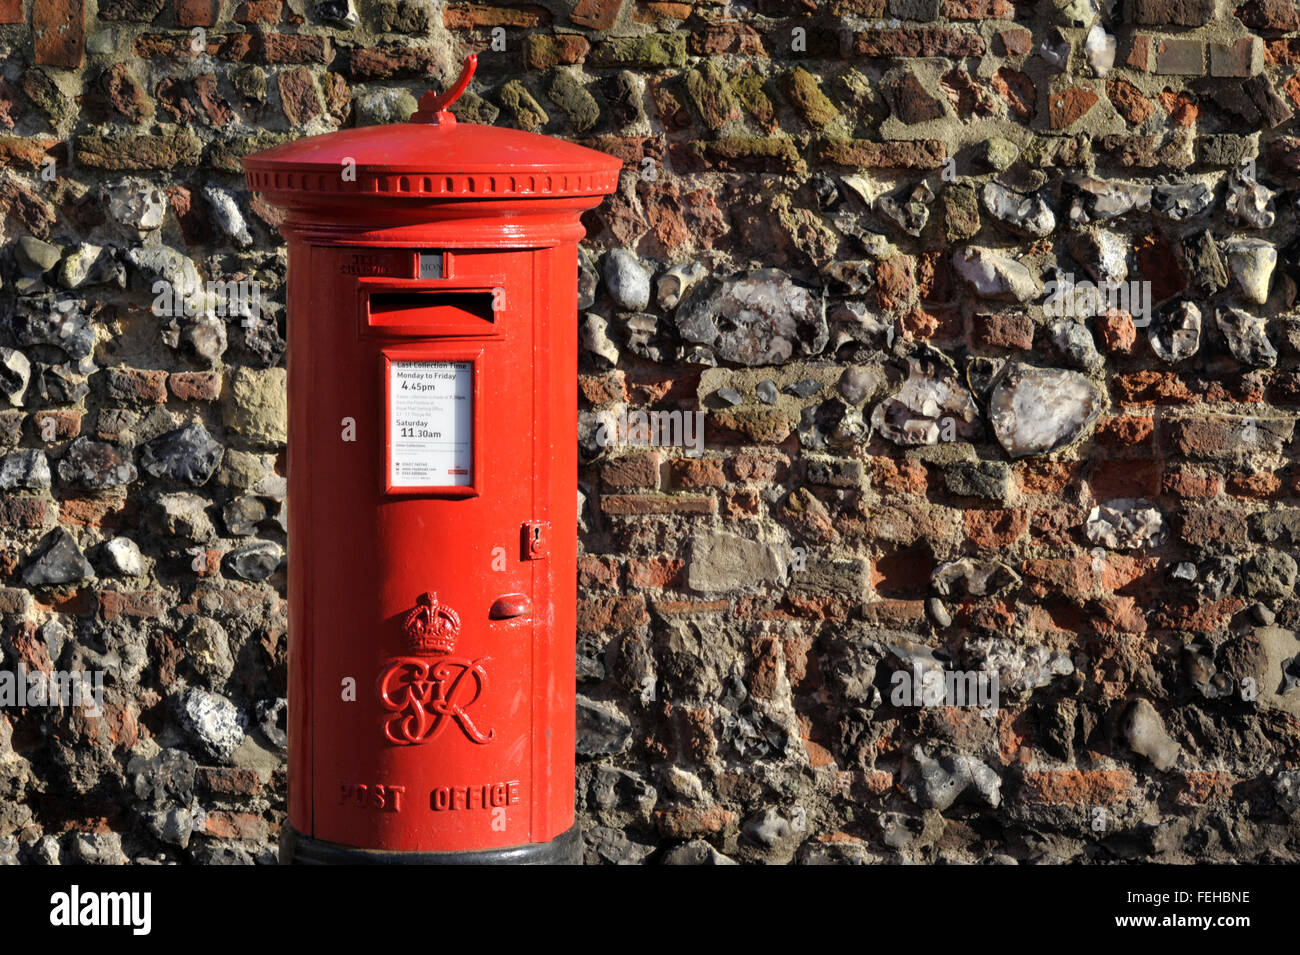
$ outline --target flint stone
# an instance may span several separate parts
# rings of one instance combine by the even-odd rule
[[[990,215],[1019,234],[1039,238],[1050,235],[1056,227],[1056,218],[1049,205],[1039,194],[1025,195],[1014,191],[995,181],[984,184],[981,194],[983,206]]]
[[[894,443],[901,445],[935,445],[943,438],[973,438],[978,432],[978,408],[950,360],[937,350],[926,348],[907,358],[909,374],[899,390],[876,406],[871,413],[871,426]]]
[[[256,540],[235,549],[227,554],[225,560],[226,567],[239,578],[255,582],[264,580],[273,574],[283,558],[283,551],[279,544],[271,541]]]
[[[0,347],[0,388],[11,405],[15,407],[21,407],[31,376],[31,364],[25,354],[15,349]]]
[[[107,559],[109,573],[129,577],[142,576],[146,571],[146,564],[137,544],[127,537],[119,536],[108,541],[104,546],[104,553]]]
[[[1277,192],[1259,184],[1235,169],[1229,181],[1225,207],[1225,215],[1230,224],[1262,230],[1272,228],[1276,218],[1273,202]]]
[[[1177,222],[1202,215],[1212,207],[1214,200],[1213,191],[1202,182],[1190,183],[1163,183],[1152,186],[1151,209]]]
[[[80,436],[71,443],[58,465],[58,472],[61,480],[82,488],[96,490],[126,485],[135,481],[138,475],[135,466],[131,461],[129,450],[107,443]]]
[[[603,262],[604,281],[607,290],[620,310],[638,312],[647,308],[650,301],[650,271],[644,267],[633,253],[625,249],[615,249],[605,256]]]
[[[16,262],[25,275],[36,277],[50,271],[58,265],[62,257],[62,250],[57,246],[32,236],[28,235],[19,238],[15,247]]]
[[[141,467],[155,478],[166,478],[196,486],[206,484],[219,465],[223,454],[223,447],[214,440],[200,421],[164,434],[144,444],[141,453]]]
[[[632,728],[630,721],[614,704],[593,700],[579,693],[577,700],[577,731],[576,752],[582,756],[611,755],[625,751],[631,742]]]
[[[1231,353],[1238,361],[1255,367],[1272,368],[1277,362],[1277,351],[1267,336],[1265,319],[1250,314],[1240,309],[1224,306],[1216,311],[1216,323]]]
[[[934,572],[930,583],[939,595],[955,597],[986,596],[997,594],[1020,583],[1021,577],[1007,564],[1000,561],[964,558],[939,565]]]
[[[194,740],[208,757],[222,763],[228,762],[243,741],[247,722],[245,714],[226,697],[198,688],[190,688],[183,697],[181,703],[181,718],[183,724]]]
[[[1147,758],[1158,770],[1166,771],[1173,767],[1181,751],[1181,747],[1171,739],[1160,716],[1151,703],[1145,700],[1137,700],[1130,706],[1123,719],[1122,731],[1125,741],[1132,751]]]
[[[938,760],[930,759],[918,744],[912,751],[912,761],[903,783],[903,789],[918,806],[942,812],[947,809],[969,788],[973,789],[987,805],[996,808],[1000,803],[1000,777],[988,766],[972,757],[964,755],[946,756]]]
[[[1027,302],[1040,296],[1043,290],[1041,282],[1020,262],[986,248],[969,247],[954,253],[953,263],[958,276],[966,282],[976,294],[984,298]]]
[[[213,220],[225,235],[243,249],[253,244],[253,239],[248,229],[247,224],[234,198],[228,191],[210,184],[203,187],[202,194],[211,208]]]
[[[1170,365],[1191,357],[1199,350],[1202,326],[1201,310],[1192,302],[1183,300],[1160,312],[1148,328],[1149,342],[1155,354]]]
[[[89,243],[81,243],[64,258],[57,277],[59,284],[66,289],[78,289],[85,286],[112,283],[124,289],[126,280],[125,269],[115,258],[111,249]]]
[[[154,184],[139,178],[129,177],[103,186],[109,215],[120,224],[139,232],[148,232],[159,228],[163,223],[168,204],[166,194]]]
[[[1093,507],[1086,521],[1085,532],[1087,539],[1094,544],[1116,550],[1126,550],[1160,546],[1168,537],[1167,529],[1161,512],[1143,501],[1125,499],[1114,501],[1109,505],[1097,505]]]
[[[1104,359],[1097,349],[1092,333],[1087,325],[1073,319],[1057,318],[1047,328],[1053,344],[1068,364],[1076,368],[1087,370],[1099,369],[1104,363]]]
[[[1050,369],[1017,364],[1007,369],[990,398],[989,414],[995,436],[1012,458],[1035,454],[1044,454],[1074,442],[1095,420],[1102,409],[1103,397],[1092,381],[1077,372],[1059,369]]]
[[[827,345],[828,335],[824,300],[813,292],[794,283],[780,270],[764,269],[720,281],[712,280],[699,283],[678,306],[675,325],[684,341],[711,347],[719,359],[748,366],[778,364],[795,357],[819,354]]]
[[[59,527],[46,534],[38,543],[21,575],[24,582],[29,586],[51,586],[77,582],[94,577],[94,569],[85,558],[75,540],[66,529]]]
[[[0,490],[12,490],[16,488],[39,490],[48,489],[51,485],[51,473],[45,453],[38,449],[24,449],[0,456]]]
[[[1267,302],[1271,277],[1278,261],[1277,250],[1269,243],[1261,239],[1237,238],[1225,243],[1226,258],[1230,269],[1246,298],[1256,304],[1263,304]]]
[[[19,343],[25,345],[52,345],[61,349],[74,359],[87,358],[92,354],[95,342],[95,332],[89,320],[82,310],[84,303],[75,298],[43,297],[22,297],[17,300],[12,325],[14,336]]]

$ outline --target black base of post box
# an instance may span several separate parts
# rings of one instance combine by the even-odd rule
[[[304,835],[286,824],[280,837],[279,860],[281,864],[328,865],[410,864],[421,865],[487,865],[504,864],[527,865],[577,865],[582,863],[582,839],[576,822],[573,827],[550,841],[502,848],[451,852],[412,852],[366,849],[323,841]]]

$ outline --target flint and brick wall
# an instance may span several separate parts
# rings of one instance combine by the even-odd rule
[[[924,862],[1295,861],[1300,790],[1297,408],[1300,404],[1300,317],[1295,307],[1300,21],[1294,0],[1038,0],[756,0],[750,3],[577,0],[513,4],[362,0],[0,0],[0,447],[0,669],[104,671],[104,712],[8,704],[0,712],[0,858],[17,862],[271,862],[284,807],[284,257],[273,208],[243,188],[239,157],[293,137],[406,118],[424,89],[449,83],[466,51],[481,63],[458,117],[566,137],[624,159],[620,190],[588,218],[579,307],[582,353],[578,808],[590,862]],[[157,314],[155,283],[247,278],[262,283],[262,319]],[[917,706],[905,680],[954,671],[998,684],[993,706]],[[650,410],[681,428],[704,416],[699,448],[608,439]],[[1062,293],[1073,280],[1126,291],[1099,310]]]

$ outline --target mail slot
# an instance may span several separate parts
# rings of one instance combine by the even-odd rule
[[[283,145],[244,159],[247,185],[286,211],[281,230],[288,244],[289,534],[289,805],[280,859],[297,863],[558,862],[581,857],[574,815],[577,344],[577,241],[584,235],[579,216],[616,188],[621,163],[604,154],[526,132],[457,123],[447,108],[473,75],[473,57],[448,94],[427,94],[409,123],[336,132]]]

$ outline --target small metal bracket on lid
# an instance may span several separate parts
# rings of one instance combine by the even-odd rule
[[[456,120],[449,108],[466,90],[476,69],[477,59],[476,54],[471,53],[466,56],[460,75],[447,91],[440,93],[430,90],[421,96],[418,110],[410,116],[409,123],[428,123],[436,125],[455,126]]]

